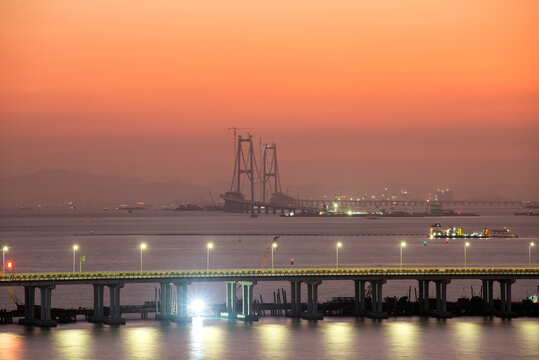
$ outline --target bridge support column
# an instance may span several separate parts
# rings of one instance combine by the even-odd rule
[[[318,312],[318,287],[323,281],[315,280],[317,281],[306,281],[307,287],[307,293],[308,297],[307,301],[308,307],[307,312],[302,314],[302,319],[313,320],[323,320],[323,315]]]
[[[258,316],[253,313],[253,291],[256,281],[240,281],[239,283],[242,287],[242,313],[238,314],[237,318],[241,319],[247,322],[258,321]]]
[[[155,319],[163,321],[169,321],[173,319],[172,310],[172,287],[170,283],[160,283],[160,290],[161,290],[159,306],[159,314],[155,314]]]
[[[33,325],[35,322],[34,310],[35,304],[35,286],[25,286],[24,289],[25,294],[24,315],[25,315],[24,319],[19,319],[19,324],[24,325]]]
[[[35,319],[35,325],[41,327],[54,327],[57,325],[56,321],[51,319],[51,296],[52,290],[56,287],[53,285],[46,285],[44,286],[39,286],[40,290],[41,302],[41,310],[40,319]]]
[[[513,314],[511,308],[511,285],[516,281],[512,279],[507,280],[499,280],[500,286],[500,304],[501,302],[500,311],[496,314],[503,318],[512,318]]]
[[[191,283],[184,282],[175,283],[177,292],[176,311],[176,316],[172,320],[176,322],[183,323],[189,322],[193,319],[187,315],[187,295],[188,287]]]
[[[371,312],[366,313],[367,317],[375,319],[383,319],[388,318],[387,313],[383,312],[382,304],[383,302],[382,287],[386,280],[377,280],[375,281],[370,281],[371,285],[372,293],[371,300],[372,298],[371,308]]]
[[[420,315],[424,315],[425,313],[425,305],[424,286],[424,280],[418,280],[418,290],[419,294],[418,301],[418,312]]]
[[[110,310],[109,317],[104,319],[104,323],[110,325],[124,325],[126,321],[124,318],[121,318],[120,297],[120,290],[125,284],[108,284],[110,296]]]
[[[103,323],[105,319],[104,314],[104,284],[94,284],[93,286],[94,298],[94,302],[93,315],[88,318],[88,322],[95,323]]]
[[[291,289],[290,309],[287,313],[288,318],[289,317],[296,318],[301,317],[301,281],[290,281]]]
[[[356,316],[364,316],[365,314],[365,281],[359,280],[354,280],[354,309],[353,314]]]
[[[225,312],[221,313],[221,317],[226,317],[230,319],[234,319],[237,317],[236,306],[236,281],[227,281],[225,283],[226,287]]]
[[[447,284],[449,284],[451,280],[435,280],[436,288],[436,312],[432,315],[438,318],[450,318],[451,314],[447,312]]]

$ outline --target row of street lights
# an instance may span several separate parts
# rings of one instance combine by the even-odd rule
[[[214,246],[212,242],[208,242],[206,247],[207,251],[206,267],[209,271],[210,263],[210,251]],[[140,272],[144,271],[143,270],[143,252],[147,247],[147,243],[140,243]],[[339,269],[339,249],[344,245],[340,241],[336,243],[336,268]],[[276,242],[273,242],[271,248],[271,267],[274,271],[274,251],[278,246]],[[406,242],[400,242],[400,267],[403,268],[403,248],[406,247]],[[79,249],[79,245],[73,245],[73,273],[75,273],[76,255],[77,250]],[[2,270],[2,274],[5,274],[5,254],[9,249],[6,245],[2,249],[3,266]],[[470,247],[470,243],[466,242],[464,245],[464,267],[467,267],[467,248]],[[532,249],[536,244],[532,241],[529,245],[529,267],[531,267]],[[81,272],[82,264],[82,256],[80,262],[79,272]]]

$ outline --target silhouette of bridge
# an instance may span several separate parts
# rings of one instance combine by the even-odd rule
[[[306,214],[317,214],[321,211],[336,208],[343,212],[351,210],[374,209],[395,209],[426,208],[435,205],[444,207],[471,208],[503,208],[528,207],[530,201],[506,200],[483,201],[455,200],[434,201],[430,200],[409,200],[341,199],[343,198],[316,200],[296,199],[282,192],[277,157],[277,147],[275,143],[263,145],[260,167],[258,164],[254,150],[252,135],[248,134],[247,137],[238,136],[235,140],[235,156],[233,177],[229,191],[220,196],[225,202],[224,211],[229,212],[241,212],[250,213],[253,217],[257,213],[263,213],[290,212]],[[248,195],[244,194],[243,188],[248,185]],[[257,197],[257,193],[262,193]]]

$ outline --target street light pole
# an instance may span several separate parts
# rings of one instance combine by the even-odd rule
[[[209,271],[210,252],[210,249],[214,248],[213,247],[213,243],[209,242],[207,245],[207,271]]]
[[[467,257],[466,259],[467,252],[467,248],[469,245],[468,241],[467,243],[466,241],[464,248],[464,267],[467,267]]]
[[[277,243],[275,242],[272,243],[271,254],[271,260],[272,272],[274,269],[274,249],[277,248]]]
[[[403,259],[402,261],[403,255],[403,249],[406,245],[406,242],[401,242],[400,251],[400,265],[401,269],[403,265]]]
[[[529,267],[531,267],[531,261],[532,253],[532,249],[535,245],[534,241],[533,243],[532,241],[529,245]]]
[[[147,247],[147,245],[145,243],[141,243],[143,244],[140,244],[140,272],[144,271],[143,270],[143,249],[144,251]]]
[[[5,252],[9,251],[8,250],[8,247],[6,246],[5,245],[2,249],[3,260],[2,265],[2,273],[4,276],[5,272]]]
[[[73,273],[75,273],[75,269],[76,257],[76,252],[78,249],[78,245],[74,245],[73,248]]]
[[[336,269],[340,268],[339,267],[339,248],[342,247],[342,243],[340,242],[339,241],[336,245]]]

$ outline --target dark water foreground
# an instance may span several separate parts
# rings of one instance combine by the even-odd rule
[[[195,318],[191,324],[162,324],[156,321],[130,320],[125,327],[115,328],[106,326],[101,327],[82,322],[66,325],[50,330],[9,325],[0,327],[0,359],[220,359],[392,359],[396,358],[423,359],[536,359],[539,355],[539,321],[532,319],[517,319],[509,320],[461,317],[457,319],[442,320],[413,318],[391,318],[382,322],[344,318],[328,318],[320,322],[295,321],[287,318],[263,318],[257,323],[248,324],[217,319]]]

